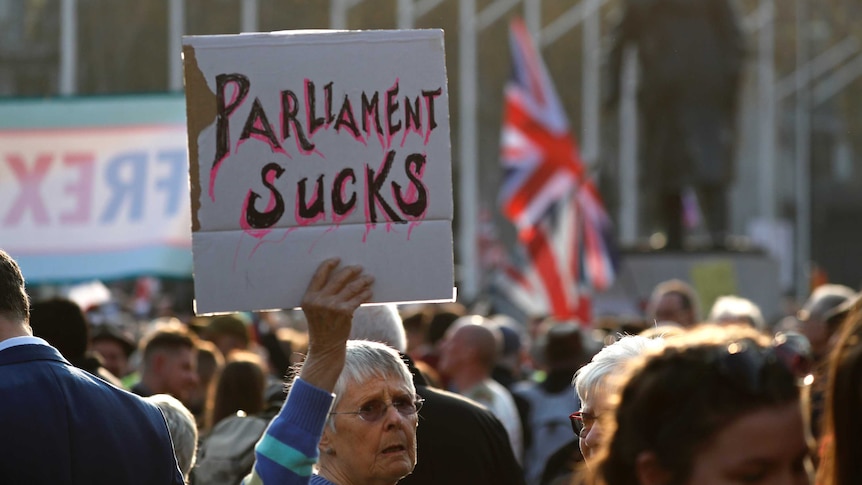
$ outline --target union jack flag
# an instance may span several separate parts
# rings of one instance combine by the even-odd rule
[[[611,225],[596,187],[587,175],[563,108],[546,68],[523,22],[516,18],[510,26],[510,43],[513,60],[512,76],[505,89],[505,104],[501,156],[505,172],[499,200],[502,212],[515,224],[527,261],[522,280],[532,281],[532,285],[522,287],[521,291],[531,288],[535,295],[543,299],[549,315],[559,319],[577,318],[584,323],[591,321],[589,291],[607,289],[613,281],[615,270],[611,241]]]

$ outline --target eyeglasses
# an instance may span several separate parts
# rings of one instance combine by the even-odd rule
[[[405,417],[410,417],[416,414],[422,407],[425,400],[421,398],[413,400],[406,398],[396,398],[390,404],[381,400],[373,400],[366,403],[361,406],[358,411],[346,412],[331,412],[330,415],[348,414],[357,415],[364,421],[369,422],[375,422],[381,419],[386,413],[390,406],[394,407],[398,413]]]
[[[599,418],[599,416],[592,413],[578,411],[573,413],[569,417],[573,431],[578,437],[583,438],[587,436],[593,426]]]

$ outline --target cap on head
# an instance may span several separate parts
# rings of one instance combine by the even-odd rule
[[[822,321],[830,316],[830,312],[855,296],[855,292],[847,286],[835,284],[822,285],[815,289],[803,306],[803,307],[797,314],[797,318],[804,323],[811,320]]]
[[[830,328],[837,328],[844,320],[850,312],[855,311],[862,307],[862,291],[837,306],[827,311],[824,316],[824,320]]]
[[[90,339],[94,342],[101,340],[109,340],[118,343],[121,347],[127,358],[136,350],[136,345],[134,339],[129,333],[125,332],[111,324],[105,324],[103,325],[95,326],[93,327]]]
[[[577,324],[570,322],[564,322],[555,325],[548,330],[545,338],[544,353],[546,364],[551,368],[569,368],[576,369],[585,363],[585,356],[583,338],[580,328]]]

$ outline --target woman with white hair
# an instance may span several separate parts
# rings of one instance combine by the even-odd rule
[[[609,408],[608,398],[612,395],[616,382],[612,378],[619,374],[628,362],[636,358],[649,349],[660,348],[664,339],[631,336],[624,336],[614,343],[605,347],[594,356],[591,361],[576,372],[573,383],[581,404],[581,409],[570,416],[573,428],[579,439],[579,447],[588,467],[605,437],[599,419]]]
[[[416,463],[416,429],[422,400],[417,397],[411,374],[396,350],[384,344],[364,341],[348,341],[353,313],[358,306],[371,298],[372,276],[362,274],[361,267],[353,266],[337,269],[338,259],[329,259],[321,265],[310,283],[302,304],[309,326],[309,352],[296,380],[292,384],[285,404],[255,448],[256,461],[251,475],[243,482],[247,484],[287,485],[298,484],[329,485],[393,485],[412,471]],[[312,473],[319,451],[319,473]]]

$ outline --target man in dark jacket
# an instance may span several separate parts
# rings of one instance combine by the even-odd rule
[[[625,0],[622,18],[616,29],[609,62],[611,83],[607,104],[613,106],[618,99],[623,51],[630,45],[637,48],[640,71],[638,101],[641,118],[643,149],[642,187],[655,193],[651,204],[660,224],[667,232],[669,248],[681,248],[683,236],[683,191],[687,186],[694,189],[714,245],[723,245],[727,230],[727,188],[733,179],[733,126],[744,53],[744,41],[729,0]]]
[[[97,485],[101,484],[182,485],[183,479],[175,459],[167,424],[158,408],[71,365],[56,349],[40,338],[33,337],[29,324],[29,301],[19,267],[8,254],[0,249],[0,432],[3,438],[0,442],[0,483],[38,485]]]

